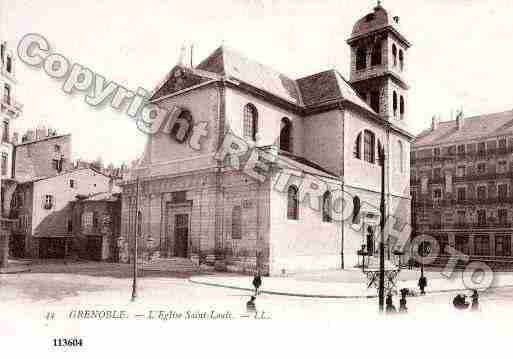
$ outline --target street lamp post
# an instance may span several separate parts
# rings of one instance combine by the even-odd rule
[[[131,301],[135,301],[137,297],[137,270],[138,272],[137,263],[138,246],[138,242],[139,220],[140,222],[138,206],[139,188],[139,177],[137,177],[136,182],[136,191],[135,210],[135,214],[134,239],[133,264],[133,275],[132,290],[132,294]]]
[[[384,279],[385,275],[384,270],[384,257],[385,223],[385,168],[385,158],[384,147],[380,144],[378,148],[379,161],[381,168],[381,190],[380,213],[380,222],[381,236],[379,246],[379,311],[382,312],[384,311]]]

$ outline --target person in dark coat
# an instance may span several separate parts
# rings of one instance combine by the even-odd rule
[[[403,288],[400,290],[401,296],[400,303],[399,312],[403,313],[407,313],[408,310],[406,304],[407,304],[406,297],[409,291],[407,288]]]
[[[259,295],[258,294],[258,290],[260,287],[262,283],[262,280],[259,272],[256,272],[258,273],[254,276],[253,281],[252,283],[255,289],[255,296]]]
[[[397,312],[396,308],[393,304],[392,295],[390,294],[388,294],[386,300],[386,312],[390,314],[392,313],[396,313]]]
[[[467,309],[470,304],[466,301],[466,295],[462,294],[458,294],[453,300],[453,304],[455,308],[462,310],[463,309]]]
[[[424,276],[422,276],[419,278],[418,285],[422,295],[425,295],[425,287],[427,287],[427,278]]]
[[[477,291],[478,290],[474,290],[472,295],[471,296],[472,300],[471,309],[473,311],[478,311],[479,309],[479,295]]]

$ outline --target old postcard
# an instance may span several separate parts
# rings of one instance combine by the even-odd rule
[[[0,0],[0,131],[1,179],[0,272],[0,351],[7,356],[99,355],[140,356],[155,352],[176,357],[360,357],[507,356],[509,324],[513,318],[513,130],[512,69],[513,2],[509,1],[302,0],[132,1]]]

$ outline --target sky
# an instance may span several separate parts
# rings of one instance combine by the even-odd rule
[[[197,64],[222,44],[230,47],[261,63],[268,65],[292,78],[298,78],[331,68],[337,68],[345,78],[349,79],[349,48],[346,42],[356,21],[371,11],[376,4],[374,0],[253,0],[181,1],[159,0],[132,1],[56,0],[1,0],[2,35],[14,51],[21,38],[28,33],[39,33],[49,40],[52,50],[134,91],[139,87],[152,90],[178,61],[181,46],[194,44],[193,64]],[[415,134],[430,126],[432,115],[439,115],[442,121],[451,120],[451,111],[463,108],[465,116],[510,110],[513,106],[509,83],[513,83],[513,56],[511,36],[513,32],[513,1],[455,0],[406,1],[384,0],[382,4],[392,16],[399,15],[401,31],[413,44],[406,56],[407,78],[410,88],[407,105],[409,129]],[[43,70],[31,68],[18,60],[14,67],[18,83],[15,95],[17,101],[24,105],[23,115],[12,127],[21,133],[42,124],[58,129],[59,133],[72,133],[73,158],[93,160],[101,156],[106,163],[118,164],[136,159],[143,152],[145,137],[125,113],[106,107],[95,109],[84,102],[84,94],[68,95],[61,90],[62,82],[50,78]]]

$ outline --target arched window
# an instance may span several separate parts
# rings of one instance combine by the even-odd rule
[[[372,50],[371,61],[371,66],[375,66],[383,64],[382,63],[382,46],[380,42],[379,42],[375,44]]]
[[[397,114],[398,102],[398,99],[396,91],[394,91],[393,94],[393,112],[394,118]]]
[[[258,129],[258,114],[257,110],[253,104],[247,104],[244,108],[244,112],[243,133],[244,137],[253,141],[256,141],[256,136]]]
[[[298,194],[298,188],[292,185],[288,189],[288,198],[287,217],[288,219],[297,220],[298,218],[299,207]]]
[[[361,134],[360,132],[357,136],[357,137],[354,144],[353,154],[355,158],[360,159],[361,159]]]
[[[402,71],[404,68],[404,58],[403,51],[401,50],[399,50],[399,56],[400,70]]]
[[[397,48],[395,44],[393,44],[392,47],[393,64],[394,67],[397,66]]]
[[[286,151],[288,152],[292,152],[292,125],[291,121],[287,118],[283,118],[281,121],[280,140],[279,145],[280,143],[280,150]]]
[[[399,139],[398,142],[398,148],[399,154],[398,158],[399,164],[398,168],[401,174],[402,173],[404,172],[404,153],[403,144]]]
[[[184,143],[187,139],[189,134],[191,131],[193,126],[193,122],[191,113],[187,110],[182,110],[178,116],[173,122],[170,133],[171,137],[180,143]]]
[[[357,223],[359,223],[360,211],[361,203],[360,205],[360,200],[358,196],[354,196],[356,197],[353,197],[353,213],[352,222],[356,224]]]
[[[332,218],[331,214],[332,208],[332,204],[331,193],[328,191],[326,191],[323,196],[322,217],[323,222],[332,222]]]
[[[356,70],[360,70],[365,69],[367,65],[366,62],[367,52],[365,48],[363,47],[361,47],[357,49],[356,56]]]
[[[375,163],[375,134],[368,130],[364,130],[364,160],[370,163]]]
[[[242,213],[241,206],[234,206],[232,210],[232,239],[241,239],[242,237],[242,232],[241,228],[242,224]]]
[[[404,97],[402,96],[400,96],[400,112],[401,118],[402,118],[405,112],[405,104]]]

